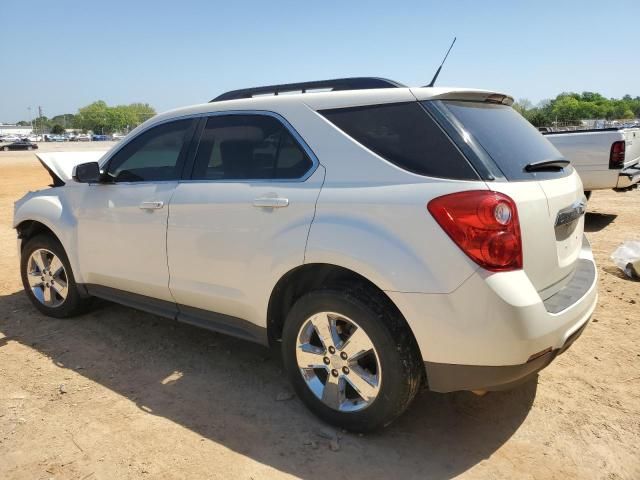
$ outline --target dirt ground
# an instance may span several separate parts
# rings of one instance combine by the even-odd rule
[[[608,256],[624,239],[640,239],[640,191],[617,193],[606,191],[593,193],[585,225],[598,261],[600,301],[592,323],[572,348],[532,381],[515,390],[478,397],[470,393],[440,394],[421,392],[409,411],[389,428],[377,434],[360,436],[334,431],[314,418],[290,391],[278,360],[265,348],[104,302],[91,313],[73,320],[54,320],[38,314],[21,291],[15,233],[11,228],[13,202],[27,191],[44,187],[50,180],[31,152],[0,152],[0,479],[32,479],[225,478],[250,479],[299,477],[319,480],[395,478],[534,479],[559,478],[640,479],[640,283],[623,278]],[[42,145],[57,150],[105,148],[108,144]]]

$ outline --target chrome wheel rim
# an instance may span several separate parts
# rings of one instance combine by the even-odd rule
[[[361,410],[371,405],[378,396],[381,384],[382,374],[379,356],[370,338],[362,328],[349,318],[335,312],[321,312],[310,317],[303,324],[297,336],[296,357],[299,370],[307,386],[315,396],[332,409],[343,412],[352,412]]]
[[[27,280],[33,294],[40,303],[48,307],[54,308],[59,306],[66,300],[68,293],[68,279],[66,271],[62,262],[54,253],[46,249],[37,249],[30,256],[27,263]]]

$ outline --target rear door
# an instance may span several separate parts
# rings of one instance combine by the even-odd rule
[[[317,199],[324,177],[324,169],[318,165],[312,153],[293,129],[281,118],[273,114],[254,114],[217,114],[207,119],[199,141],[191,180],[180,182],[171,201],[168,230],[168,257],[171,291],[181,310],[181,317],[186,321],[195,321],[207,311],[255,321],[265,321],[258,305],[265,304],[275,280],[290,269],[303,264],[305,246]]]
[[[544,168],[529,172],[526,166],[545,161],[563,160],[562,154],[527,121],[509,106],[495,103],[460,101],[425,102],[426,108],[434,107],[445,117],[450,118],[459,125],[468,144],[472,144],[484,161],[501,172],[504,178],[486,182],[490,189],[509,195],[517,204],[522,237],[524,270],[536,289],[551,294],[560,287],[573,271],[582,245],[584,204],[582,184],[573,167],[559,168]]]

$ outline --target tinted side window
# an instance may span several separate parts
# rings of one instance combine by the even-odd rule
[[[186,137],[193,120],[187,119],[164,124],[154,127],[135,138],[114,155],[109,163],[107,174],[116,181],[124,181],[128,182],[145,181],[178,180],[181,176],[182,168],[181,153],[185,145]]]
[[[479,142],[481,146],[502,171],[508,180],[519,180],[548,179],[562,177],[571,173],[571,168],[555,171],[526,172],[525,168],[528,164],[541,161],[563,159],[562,154],[529,122],[510,106],[498,104],[464,101],[435,101],[435,107],[443,109],[451,114],[460,122],[463,128]]]
[[[302,177],[313,164],[304,151],[281,122],[271,116],[259,115],[220,115],[209,118],[202,133],[196,157],[193,179],[223,180],[270,179],[294,179]]]
[[[479,177],[461,153],[418,102],[392,104],[325,110],[319,112],[343,131],[361,144],[388,161],[408,171],[422,175],[456,179],[475,180]]]

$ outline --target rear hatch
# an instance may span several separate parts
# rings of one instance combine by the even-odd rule
[[[475,156],[474,164],[482,163],[489,173],[484,175],[490,189],[506,194],[513,199],[517,206],[522,237],[523,267],[529,279],[544,299],[552,295],[567,283],[575,269],[581,248],[584,225],[584,195],[580,178],[570,165],[564,166],[562,154],[527,121],[507,104],[502,104],[503,98],[496,96],[488,101],[431,100],[422,103],[442,124],[462,150],[469,156]]]

